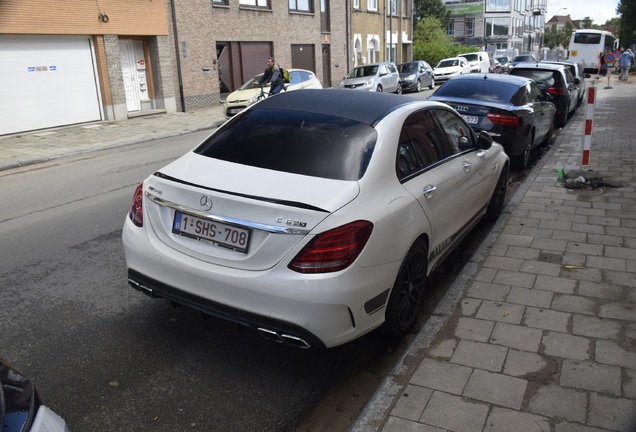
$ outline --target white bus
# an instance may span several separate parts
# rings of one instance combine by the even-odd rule
[[[573,32],[569,48],[569,60],[574,62],[581,63],[586,71],[595,72],[599,71],[599,57],[602,53],[606,53],[610,51],[615,51],[618,47],[619,40],[613,36],[611,32],[602,30],[590,29],[582,29]]]

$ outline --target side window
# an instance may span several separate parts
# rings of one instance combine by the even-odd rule
[[[442,109],[437,109],[435,112],[442,128],[448,140],[449,146],[446,156],[451,156],[473,148],[475,148],[474,137],[469,126],[456,114],[448,110]]]
[[[525,105],[530,101],[534,100],[530,94],[530,88],[528,83],[527,85],[520,87],[516,93],[515,93],[511,99],[511,102],[516,106],[521,106]]]
[[[544,101],[544,97],[541,91],[538,87],[535,82],[532,82],[528,83],[529,91],[529,92],[531,99],[529,100],[537,102]]]
[[[290,71],[290,76],[291,80],[290,84],[300,84],[303,80],[303,79],[300,72],[296,71]]]
[[[401,180],[424,169],[442,159],[444,152],[444,138],[441,134],[431,114],[430,110],[423,110],[413,114],[405,121],[400,135],[396,160],[396,169],[398,177]]]
[[[386,65],[382,64],[379,69],[379,75],[387,74],[388,73]]]

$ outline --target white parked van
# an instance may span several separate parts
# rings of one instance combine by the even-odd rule
[[[457,57],[464,57],[468,61],[471,73],[489,73],[490,60],[489,55],[486,51],[480,51],[476,52],[461,54]]]

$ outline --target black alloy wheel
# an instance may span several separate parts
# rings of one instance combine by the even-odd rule
[[[428,251],[424,240],[418,239],[412,246],[402,264],[393,287],[386,310],[384,329],[392,336],[401,337],[406,334],[418,318],[426,289],[426,282],[428,263]]]

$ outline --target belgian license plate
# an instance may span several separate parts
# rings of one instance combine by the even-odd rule
[[[233,114],[234,115],[240,113],[245,108],[232,108],[230,109],[229,110],[229,114]]]
[[[463,115],[462,116],[467,123],[470,124],[477,124],[479,123],[479,119],[477,116],[473,116]]]
[[[208,220],[177,211],[175,214],[172,231],[174,233],[195,239],[202,242],[220,246],[244,253],[247,252],[250,234],[250,230],[240,228],[223,223]]]

